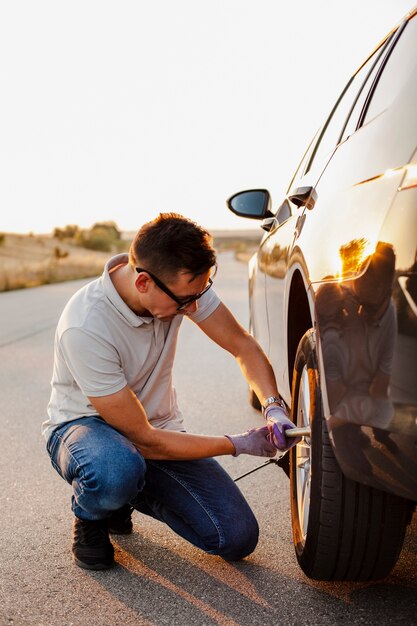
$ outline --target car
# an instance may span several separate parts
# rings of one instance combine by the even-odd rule
[[[326,120],[309,145],[279,206],[274,209],[267,189],[251,189],[233,194],[226,203],[237,216],[259,220],[263,233],[258,249],[249,262],[250,331],[270,358],[281,395],[295,424],[309,433],[287,454],[294,548],[299,565],[308,577],[320,580],[370,581],[385,578],[397,562],[417,499],[417,6],[384,38],[349,81]],[[259,399],[250,391],[252,405],[260,409]]]

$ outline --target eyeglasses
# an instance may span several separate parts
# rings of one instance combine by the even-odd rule
[[[176,311],[181,311],[188,305],[194,302],[202,297],[211,287],[213,283],[211,278],[208,279],[208,285],[199,293],[189,297],[180,298],[175,295],[164,283],[148,270],[143,268],[136,267],[135,269],[138,273],[142,272],[146,272],[152,279],[159,288],[167,295],[179,305]]]

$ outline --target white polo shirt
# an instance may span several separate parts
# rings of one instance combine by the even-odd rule
[[[101,277],[80,289],[68,302],[61,316],[56,330],[53,374],[51,383],[52,389],[47,411],[48,419],[42,424],[42,433],[47,440],[54,429],[65,422],[97,414],[88,397],[99,397],[115,393],[129,385],[143,405],[149,420],[154,427],[180,430],[184,428],[182,415],[177,405],[176,393],[172,383],[172,371],[178,334],[183,315],[176,316],[170,321],[164,322],[152,317],[141,317],[132,311],[122,299],[113,285],[109,272],[113,267],[128,262],[128,254],[119,254],[108,261]],[[203,321],[219,306],[220,300],[211,288],[200,300],[197,311],[189,316],[196,323]]]

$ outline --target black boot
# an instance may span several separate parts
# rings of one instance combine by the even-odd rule
[[[78,566],[85,569],[98,570],[108,569],[114,564],[114,548],[109,539],[108,524],[108,520],[90,521],[82,520],[76,517],[73,523],[73,545],[72,547],[73,559]]]
[[[133,526],[131,516],[133,509],[128,503],[122,507],[111,514],[108,519],[108,528],[110,533],[115,534],[120,534],[124,535],[132,533]]]

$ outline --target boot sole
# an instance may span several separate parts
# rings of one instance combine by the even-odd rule
[[[133,531],[133,527],[128,529],[123,529],[110,528],[109,526],[109,533],[113,534],[114,535],[127,535],[132,533]]]
[[[84,562],[80,560],[73,555],[72,557],[75,564],[81,568],[83,569],[101,571],[99,570],[104,570],[109,569],[114,566],[115,562],[113,561],[110,563],[105,563],[105,562],[90,564]]]

